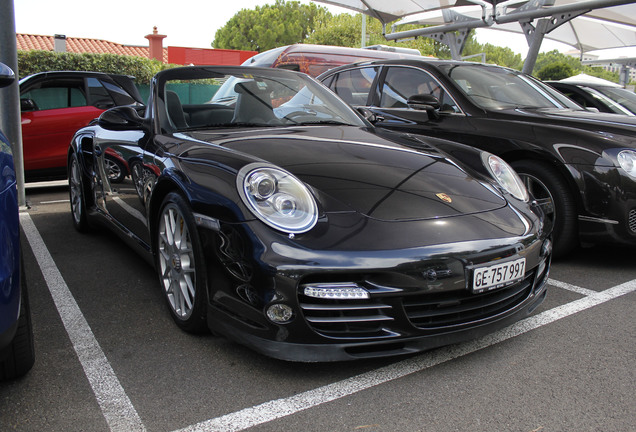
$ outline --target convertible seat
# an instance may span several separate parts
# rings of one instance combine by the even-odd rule
[[[167,111],[170,119],[173,124],[179,129],[187,128],[188,124],[186,120],[182,105],[178,95],[173,91],[166,91],[166,97]]]
[[[235,123],[266,123],[276,118],[273,112],[269,92],[258,87],[257,83],[253,81],[243,82],[235,84],[234,89],[238,95],[233,121]]]

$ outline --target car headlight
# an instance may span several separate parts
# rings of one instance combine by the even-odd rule
[[[487,153],[482,153],[482,160],[484,164],[493,177],[504,190],[516,198],[523,201],[528,201],[529,196],[526,188],[518,175],[511,166],[498,156]]]
[[[617,159],[620,166],[623,169],[632,177],[636,177],[636,151],[630,150],[623,150],[618,154]]]
[[[237,179],[237,187],[241,198],[258,219],[273,228],[289,233],[303,233],[309,231],[316,223],[318,217],[317,212],[317,206],[312,195],[304,184],[290,173],[280,168],[261,163],[253,163],[244,167],[239,171]]]

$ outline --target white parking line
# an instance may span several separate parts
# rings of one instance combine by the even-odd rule
[[[525,319],[499,331],[479,339],[438,349],[362,374],[289,397],[270,401],[189,426],[174,432],[236,432],[306,410],[313,407],[351,395],[361,391],[426,369],[469,354],[619,297],[636,291],[636,279],[606,290],[598,292],[550,279],[548,284],[584,295],[581,299],[562,305]],[[37,260],[67,332],[110,429],[114,432],[145,431],[145,427],[125,392],[63,279],[41,237],[28,213],[20,212],[21,224]]]
[[[590,291],[590,295],[583,298],[530,317],[515,324],[485,337],[465,343],[449,346],[424,354],[372,371],[309,391],[286,398],[271,401],[212,419],[179,430],[178,432],[236,432],[299,412],[358,392],[426,369],[485,348],[584,310],[629,293],[636,291],[636,279],[601,292]]]
[[[38,263],[63,323],[98,402],[111,431],[118,432],[145,431],[145,427],[119,381],[65,282],[28,213],[20,212],[20,221],[25,234]]]
[[[596,291],[584,288],[567,283],[551,279],[549,278],[548,283],[553,286],[567,290],[586,296],[591,296],[598,292]]]

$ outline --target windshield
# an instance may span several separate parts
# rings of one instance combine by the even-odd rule
[[[338,124],[364,126],[365,122],[347,105],[323,86],[302,74],[279,70],[262,70],[240,67],[216,68],[212,67],[196,68],[183,68],[184,76],[175,70],[163,75],[169,77],[160,86],[157,110],[161,127],[164,131],[172,132],[206,128],[228,127],[279,126],[319,124]]]
[[[487,66],[475,64],[458,65],[454,64],[441,67],[452,81],[460,88],[472,102],[483,108],[491,110],[497,110],[515,108],[538,109],[543,108],[574,109],[581,110],[582,108],[564,96],[540,82],[530,77],[509,69],[493,66]]]
[[[636,115],[636,93],[627,89],[615,87],[598,87],[592,88],[583,86],[587,91],[596,96],[598,96],[598,92],[607,98],[602,99],[610,106],[613,111],[621,114],[632,115]]]

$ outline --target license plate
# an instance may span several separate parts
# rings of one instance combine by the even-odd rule
[[[473,275],[472,280],[472,292],[477,293],[497,289],[512,284],[521,279],[525,276],[525,270],[526,258],[520,258],[515,260],[494,264],[490,263],[482,266],[473,267],[472,270]]]

